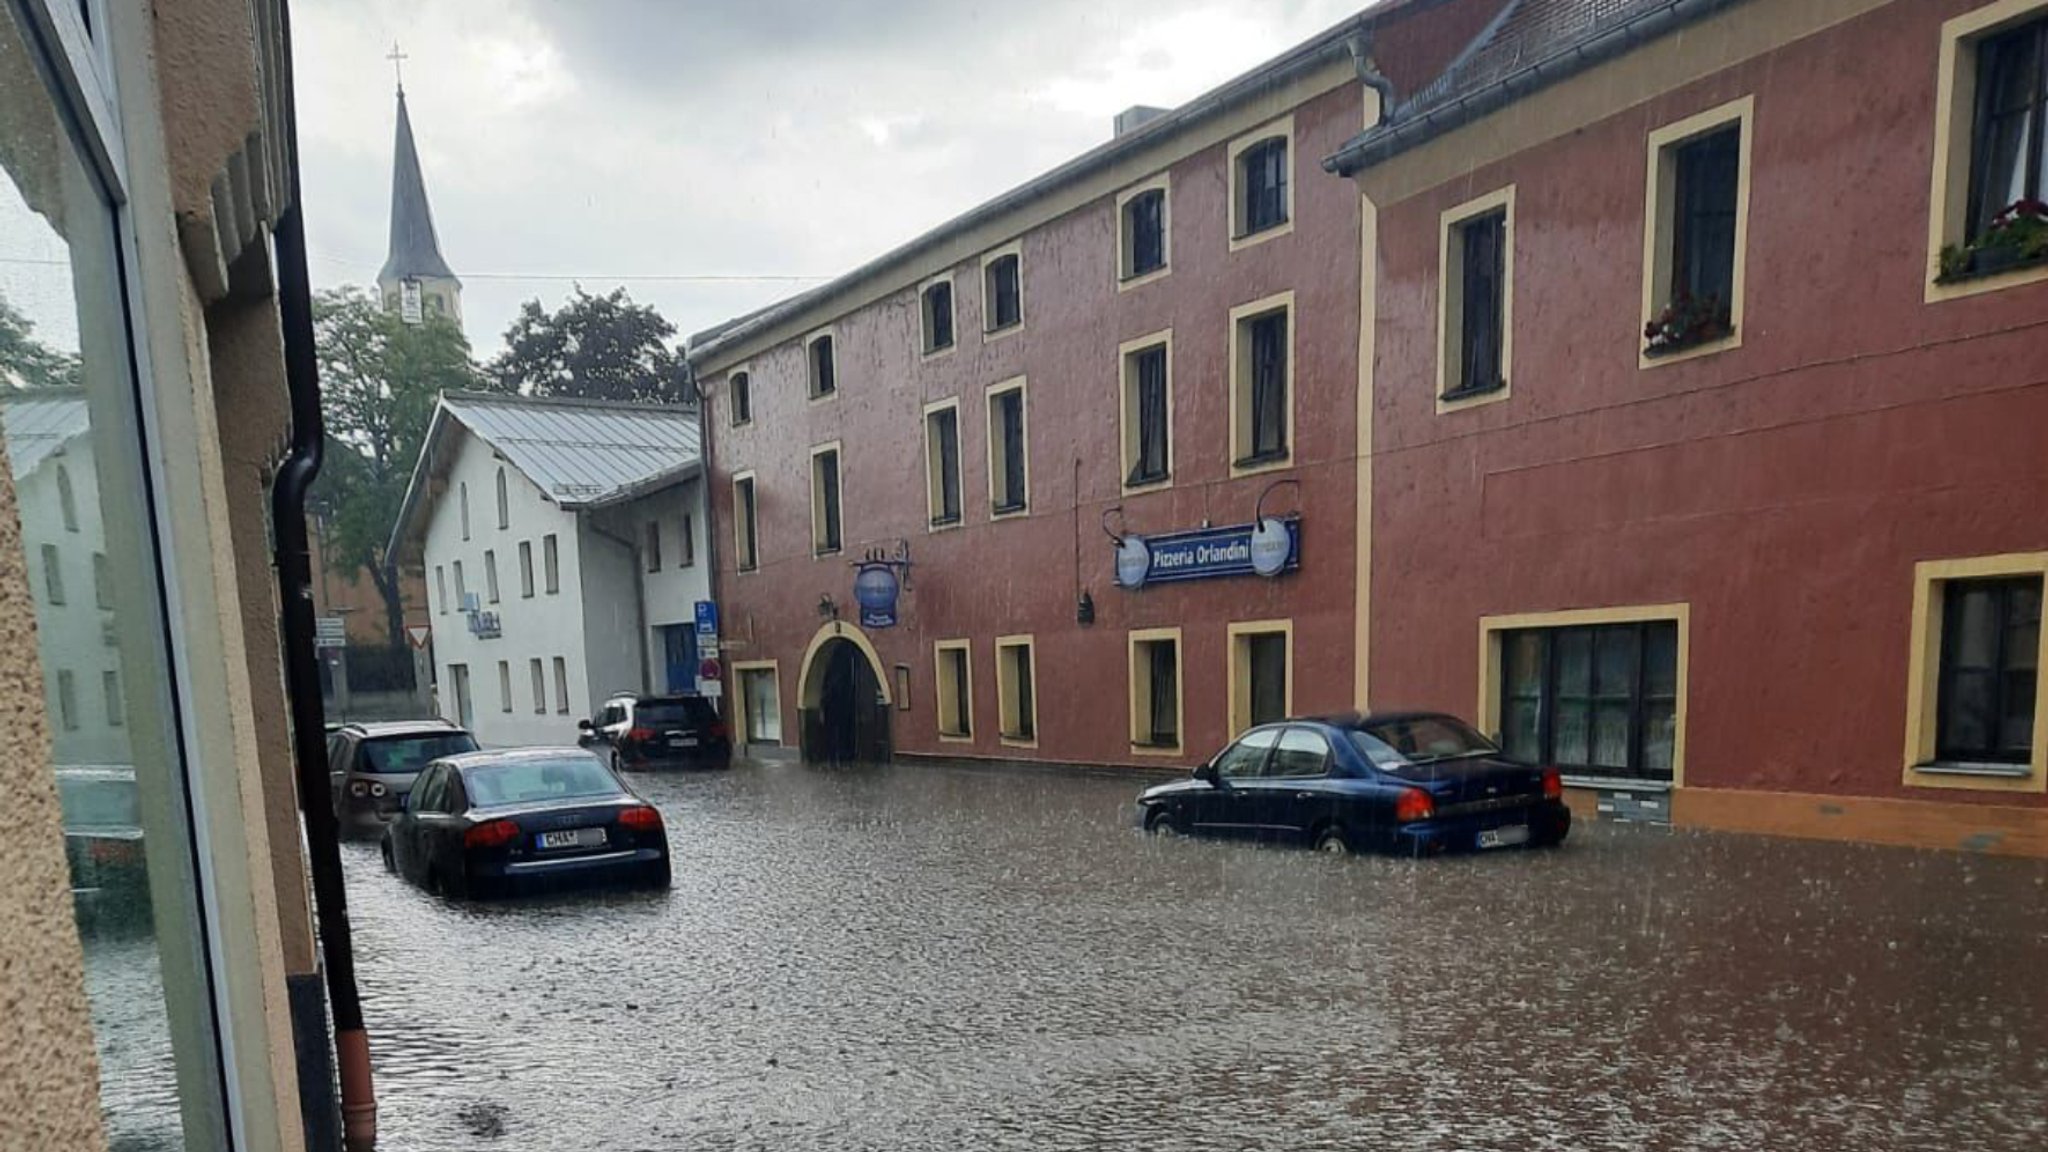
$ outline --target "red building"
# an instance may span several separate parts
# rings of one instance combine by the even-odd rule
[[[2048,84],[2048,0],[1509,0],[1385,5],[814,292],[696,338],[691,357],[710,388],[721,594],[744,723],[786,714],[813,754],[899,752],[1110,763],[1190,763],[1254,719],[1363,705],[1439,707],[1474,716],[1515,752],[1564,765],[1585,810],[1804,834],[2048,853],[2039,607],[2048,554],[2045,220],[2036,215]],[[1259,513],[1299,530],[1297,569],[1167,583],[1205,542],[1228,554],[1243,538],[1174,534],[1251,524]],[[912,560],[894,627],[860,628],[849,563],[877,547]],[[1148,542],[1151,581],[1119,587],[1113,536]]]

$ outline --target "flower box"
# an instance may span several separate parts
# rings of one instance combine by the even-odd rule
[[[2020,200],[2002,210],[1974,241],[1963,245],[1947,245],[1940,253],[1937,283],[1960,282],[2048,264],[2048,204],[2038,200]]]

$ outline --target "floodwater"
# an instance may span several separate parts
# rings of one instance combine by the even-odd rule
[[[1997,1152],[2048,1147],[2048,863],[1620,827],[1582,828],[1562,851],[1426,861],[1329,861],[1305,852],[1145,838],[1127,825],[1141,778],[925,765],[837,771],[775,764],[634,778],[666,815],[676,861],[673,891],[464,906],[439,902],[383,873],[372,845],[349,846],[350,897],[387,1149],[1559,1149],[1827,1149]]]

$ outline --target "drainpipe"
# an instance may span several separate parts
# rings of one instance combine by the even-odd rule
[[[323,708],[314,643],[315,626],[305,496],[320,469],[324,437],[305,242],[294,89],[287,85],[284,123],[288,152],[289,200],[273,231],[278,266],[279,304],[292,430],[291,447],[272,484],[272,524],[280,600],[285,679],[291,715],[295,771],[332,1020],[341,1092],[344,1136],[350,1152],[374,1149],[378,1129],[369,1048],[357,984],[336,820],[329,799]],[[289,4],[279,3],[279,19],[285,59],[292,59]]]
[[[1372,37],[1369,30],[1362,29],[1347,39],[1346,46],[1350,53],[1357,78],[1378,94],[1378,107],[1374,122],[1366,127],[1368,131],[1386,124],[1392,119],[1395,102],[1393,82],[1378,70],[1372,51]]]
[[[706,594],[719,609],[720,658],[725,675],[720,712],[727,724],[732,744],[745,747],[745,736],[736,722],[744,705],[736,698],[740,687],[737,676],[731,673],[732,658],[725,650],[726,639],[737,632],[736,625],[729,627],[723,616],[723,603],[721,595],[718,500],[713,488],[713,428],[708,416],[708,398],[686,351],[684,358],[685,384],[696,405],[700,442],[700,462],[698,482],[702,500],[705,531],[705,560],[707,567]]]

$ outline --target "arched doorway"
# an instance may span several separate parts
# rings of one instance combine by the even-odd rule
[[[860,628],[840,622],[826,625],[811,641],[803,663],[799,690],[800,712],[800,748],[804,760],[820,763],[886,762],[891,754],[889,731],[890,689],[877,653]]]

